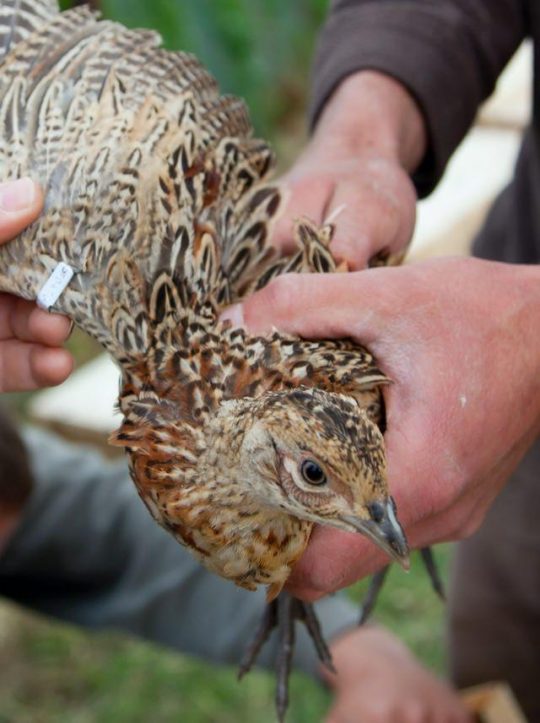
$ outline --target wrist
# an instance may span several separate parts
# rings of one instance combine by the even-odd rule
[[[326,104],[316,126],[313,139],[315,143],[320,142],[332,152],[337,150],[355,155],[368,150],[393,160],[409,173],[414,172],[424,156],[427,145],[427,134],[423,116],[415,100],[403,85],[389,76],[376,71],[363,70],[345,78],[336,89]]]

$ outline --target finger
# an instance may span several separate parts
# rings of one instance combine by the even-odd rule
[[[375,339],[380,332],[382,316],[393,310],[395,293],[383,274],[397,274],[399,269],[371,269],[362,272],[346,274],[315,275],[307,274],[287,274],[277,278],[240,305],[231,307],[223,313],[223,318],[230,319],[233,324],[246,326],[252,333],[266,333],[276,328],[282,331],[300,335],[307,338],[327,338],[352,337],[366,344]],[[385,295],[381,294],[381,289],[385,289],[388,285]]]
[[[18,180],[0,183],[0,244],[13,238],[35,219],[42,209],[43,203],[43,197],[39,186],[29,178],[23,178]]]
[[[353,711],[342,711],[343,706],[339,703],[331,708],[325,720],[325,723],[357,723],[362,720],[358,717],[362,712],[356,709]]]
[[[432,514],[424,516],[409,528],[411,543],[416,547],[420,547],[441,542],[462,540],[468,538],[478,530],[504,482],[508,479],[515,466],[513,460],[507,467],[504,461],[486,479],[467,484],[451,504],[438,510]]]
[[[323,181],[313,181],[303,179],[302,182],[297,182],[293,179],[285,178],[279,183],[283,198],[281,210],[276,220],[272,225],[269,239],[271,243],[285,253],[289,253],[295,248],[294,231],[295,222],[302,217],[307,217],[316,224],[322,225],[329,198],[332,193],[331,186]]]
[[[371,543],[360,536],[321,527],[315,527],[308,547],[298,564],[294,568],[287,582],[287,589],[295,596],[308,601],[314,601],[327,594],[343,588],[376,571],[389,562],[388,558]],[[476,529],[478,522],[475,513],[477,498],[471,494],[466,494],[451,508],[410,525],[405,525],[412,549],[459,537],[460,530],[467,529],[469,533]]]
[[[346,261],[350,270],[360,270],[367,267],[371,258],[380,253],[385,257],[403,251],[410,241],[414,227],[416,199],[413,192],[405,186],[400,189],[400,197],[389,188],[373,184],[367,186],[367,178],[363,185],[344,184],[337,186],[326,216],[331,218],[333,212],[337,214],[333,221],[334,233],[331,248],[333,254],[338,261]]]
[[[53,349],[44,346],[16,341],[0,342],[0,392],[31,391],[43,387],[56,385],[67,379],[73,368],[73,360],[69,352],[63,349]]]
[[[34,342],[51,346],[59,346],[67,339],[71,330],[71,323],[69,319],[61,315],[47,312],[37,307],[35,303],[6,294],[0,294],[0,340],[7,340],[13,338],[23,341]]]
[[[416,468],[416,475],[404,473],[400,480],[393,480],[390,473],[390,486],[397,492],[399,517],[405,522],[406,531],[412,546],[416,548],[441,542],[465,539],[476,532],[497,495],[530,445],[530,439],[525,438],[516,443],[503,459],[497,461],[482,479],[472,479],[459,475],[453,479],[444,473],[445,455],[439,452],[432,455],[439,463],[434,465],[431,458],[427,458],[420,444],[415,444],[414,439],[400,439],[395,428],[387,430],[386,437],[389,454],[389,473],[393,468],[403,470]],[[404,428],[420,427],[415,418],[403,417]],[[392,446],[388,441],[394,435]],[[418,466],[419,459],[425,460]],[[420,488],[423,494],[418,494]],[[441,481],[438,474],[443,476]]]
[[[294,568],[287,582],[287,589],[296,596],[308,601],[314,601],[322,596],[347,586],[384,566],[388,561],[387,557],[365,538],[358,534],[343,532],[325,527],[316,526],[313,531],[309,545],[298,564]]]

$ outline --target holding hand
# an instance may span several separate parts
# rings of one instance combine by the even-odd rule
[[[350,338],[368,347],[393,383],[384,389],[387,417],[386,443],[390,489],[397,502],[400,519],[414,548],[469,535],[477,528],[492,501],[540,429],[540,337],[540,267],[515,266],[472,259],[441,259],[399,268],[373,269],[351,274],[282,276],[226,314],[256,334],[275,328],[307,338]],[[362,536],[322,528],[314,530],[309,547],[290,579],[293,594],[310,600],[351,583],[387,562]]]
[[[445,259],[401,268],[373,269],[351,274],[282,276],[224,316],[258,334],[275,328],[307,338],[350,338],[372,350],[381,368],[394,383],[384,389],[387,417],[386,443],[390,486],[411,544],[417,547],[468,535],[477,528],[489,506],[540,429],[540,339],[540,273],[538,267],[521,267],[464,259]],[[291,194],[285,215],[273,234],[275,244],[286,245],[294,216],[307,215],[320,222],[345,205],[336,220],[332,251],[352,269],[363,269],[373,256],[403,253],[413,231],[416,198],[407,174],[416,171],[427,149],[426,130],[421,112],[403,85],[378,72],[362,71],[344,79],[327,102],[307,151],[283,181]],[[290,579],[293,594],[310,600],[347,585],[387,562],[365,539],[328,529],[315,529],[306,552]]]
[[[399,640],[383,629],[369,626],[350,631],[334,642],[330,648],[339,675],[333,675],[324,670],[323,675],[335,693],[334,702],[325,723],[472,723],[471,717],[466,711],[458,697],[448,684],[437,678],[420,664]]]
[[[404,88],[391,78],[375,72],[363,71],[343,81],[324,110],[309,144],[291,170],[281,179],[280,184],[284,191],[285,207],[273,230],[272,243],[285,251],[291,250],[294,221],[302,215],[321,225],[330,218],[336,228],[331,248],[336,259],[346,262],[350,270],[359,270],[366,267],[373,257],[402,256],[414,231],[416,194],[408,173],[415,169],[422,157],[425,145],[425,132],[422,119],[413,100]]]
[[[73,364],[71,356],[65,349],[57,348],[69,337],[70,323],[67,318],[41,310],[34,303],[5,294],[0,294],[0,392],[31,390],[41,387],[58,384],[65,380],[71,371]],[[0,183],[0,243],[5,243],[18,234],[39,215],[43,204],[41,190],[29,179],[21,179],[15,182]]]

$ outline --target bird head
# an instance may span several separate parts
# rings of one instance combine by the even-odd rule
[[[405,536],[396,515],[396,506],[388,491],[383,434],[353,398],[310,388],[296,390],[266,394],[259,398],[243,437],[241,457],[241,473],[263,504],[268,504],[298,518],[365,535],[403,566],[408,568],[408,548]]]

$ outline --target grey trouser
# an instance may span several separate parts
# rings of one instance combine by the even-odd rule
[[[121,629],[164,645],[218,662],[237,663],[256,628],[265,604],[265,591],[247,592],[205,570],[188,552],[154,522],[138,497],[128,474],[126,459],[111,464],[93,450],[67,443],[53,435],[34,429],[27,429],[24,438],[30,457],[35,486],[19,529],[0,557],[0,595],[45,614],[88,627]],[[340,595],[320,601],[316,607],[326,639],[355,624],[359,612]],[[316,675],[319,667],[313,644],[299,627],[295,663],[306,672]],[[260,663],[270,666],[277,650],[275,635],[262,652]]]
[[[450,613],[450,655],[452,676],[460,687],[486,681],[505,680],[511,685],[530,723],[538,723],[540,719],[540,440],[537,440],[491,509],[481,529],[472,537],[459,545],[454,566]]]

